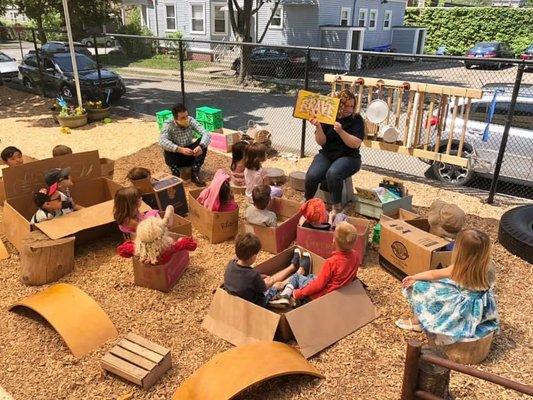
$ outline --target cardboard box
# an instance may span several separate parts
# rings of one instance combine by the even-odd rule
[[[382,214],[389,215],[394,215],[401,208],[405,210],[412,210],[412,195],[408,195],[399,199],[384,203],[382,203],[377,195],[374,191],[355,187],[356,189],[355,211],[359,214],[378,219],[380,218]]]
[[[115,161],[108,158],[100,158],[101,172],[101,176],[107,178],[111,180],[113,180],[114,170],[114,165]]]
[[[308,358],[372,321],[378,316],[377,310],[366,293],[360,281],[356,280],[340,289],[329,293],[302,306],[285,312],[280,311],[276,312],[256,305],[236,296],[231,295],[221,288],[217,289],[208,314],[203,321],[202,327],[217,336],[237,346],[261,340],[278,340],[287,341],[295,338],[303,355]],[[296,246],[292,246],[255,267],[260,273],[270,275],[288,266]],[[312,272],[318,275],[325,259],[311,252],[313,261]]]
[[[176,213],[183,216],[188,214],[188,207],[182,179],[166,173],[161,173],[152,175],[153,181],[148,178],[133,181],[133,185],[141,191],[143,201],[153,209],[158,209],[163,212],[168,205],[172,205]]]
[[[188,192],[189,212],[189,217],[193,225],[198,231],[209,239],[210,243],[219,243],[234,238],[238,231],[238,224],[239,210],[228,212],[214,212],[207,209],[196,200],[203,189],[195,189]]]
[[[9,167],[6,165],[4,165],[1,171],[2,171],[2,177],[0,177],[0,206],[2,206],[6,198],[5,187],[4,189],[3,172],[8,168],[17,168],[15,167]],[[24,164],[32,162],[37,160],[37,159],[24,155],[22,156],[24,163]]]
[[[192,237],[192,226],[191,222],[187,219],[174,213],[173,220],[173,224],[168,228],[171,233]],[[161,216],[163,216],[164,212],[160,212]]]
[[[226,128],[219,128],[212,132],[211,133],[211,137],[210,148],[216,149],[223,152],[231,152],[233,144],[240,140],[240,135],[238,131],[233,130]]]
[[[276,213],[278,217],[278,227],[269,227],[245,223],[243,228],[247,232],[254,233],[261,240],[262,250],[275,254],[285,249],[296,239],[296,229],[301,215],[299,202],[278,198],[272,198],[267,209]]]
[[[185,249],[174,254],[170,260],[165,264],[154,265],[142,263],[137,257],[133,257],[134,284],[138,286],[145,287],[158,290],[164,292],[170,292],[185,271],[189,264],[189,252]],[[170,234],[176,239],[183,235]]]
[[[296,240],[297,245],[304,247],[324,258],[328,258],[334,250],[333,239],[334,231],[324,231],[298,226]],[[370,228],[370,220],[352,217],[348,217],[347,221],[355,227],[357,231],[357,237],[354,250],[359,252],[364,260],[368,243],[369,232]]]
[[[417,218],[413,218],[412,213],[400,216],[408,219],[395,219],[387,217],[381,219],[381,233],[379,251],[379,261],[381,265],[395,276],[401,279],[407,275],[411,275],[432,269],[447,267],[451,262],[451,251],[443,251],[443,249],[449,242],[444,239],[429,233],[429,224],[427,219]]]
[[[20,251],[22,247],[22,242],[32,228],[29,221],[37,209],[33,201],[33,192],[44,186],[44,172],[52,168],[58,168],[71,167],[71,176],[74,182],[71,192],[77,204],[85,207],[84,209],[47,221],[36,224],[37,228],[44,232],[51,240],[76,235],[76,244],[87,242],[114,232],[118,232],[118,227],[113,217],[113,199],[115,192],[123,186],[101,176],[101,169],[98,151],[90,151],[42,160],[7,169],[3,172],[6,192],[6,201],[4,205],[4,225],[6,238]]]

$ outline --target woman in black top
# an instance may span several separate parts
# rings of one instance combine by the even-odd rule
[[[358,172],[361,166],[361,159],[359,148],[364,138],[364,120],[359,114],[354,114],[355,95],[345,88],[339,93],[340,101],[339,115],[334,125],[322,124],[315,119],[311,119],[310,123],[316,127],[315,140],[322,148],[314,158],[306,174],[305,185],[305,199],[308,200],[314,197],[319,184],[326,178],[328,189],[331,194],[335,212],[340,212],[342,208],[342,192],[344,180]]]

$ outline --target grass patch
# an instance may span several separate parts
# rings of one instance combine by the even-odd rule
[[[156,55],[144,58],[129,58],[125,56],[111,54],[100,56],[101,63],[106,66],[117,67],[132,67],[145,68],[169,70],[175,70],[179,71],[180,66],[178,59],[167,55]],[[204,67],[210,66],[213,63],[193,60],[184,61],[184,70],[189,71]]]

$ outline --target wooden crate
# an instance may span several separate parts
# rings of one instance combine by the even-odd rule
[[[172,366],[170,350],[141,337],[133,333],[130,333],[108,352],[104,356],[101,361],[102,368],[146,389],[150,388]]]

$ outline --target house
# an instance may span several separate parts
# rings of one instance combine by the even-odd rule
[[[407,0],[281,0],[262,43],[269,44],[336,48],[341,49],[386,51],[391,48],[403,53],[422,53],[424,48],[425,32],[423,28],[402,27]],[[157,36],[165,36],[172,32],[181,31],[186,39],[227,41],[232,39],[231,29],[226,0],[124,0],[130,4],[134,3],[140,5],[143,23]],[[354,62],[355,58],[345,54],[327,53],[321,57],[321,64],[329,68],[345,70],[360,66],[360,57]],[[215,44],[198,42],[187,45],[191,58],[203,60],[212,60],[219,47]],[[271,3],[265,3],[254,18],[255,22],[252,36],[255,41],[261,36],[275,6]]]
[[[17,24],[25,23],[29,20],[28,19],[16,6],[11,5],[6,7],[6,11],[4,15],[0,18],[12,24]]]

